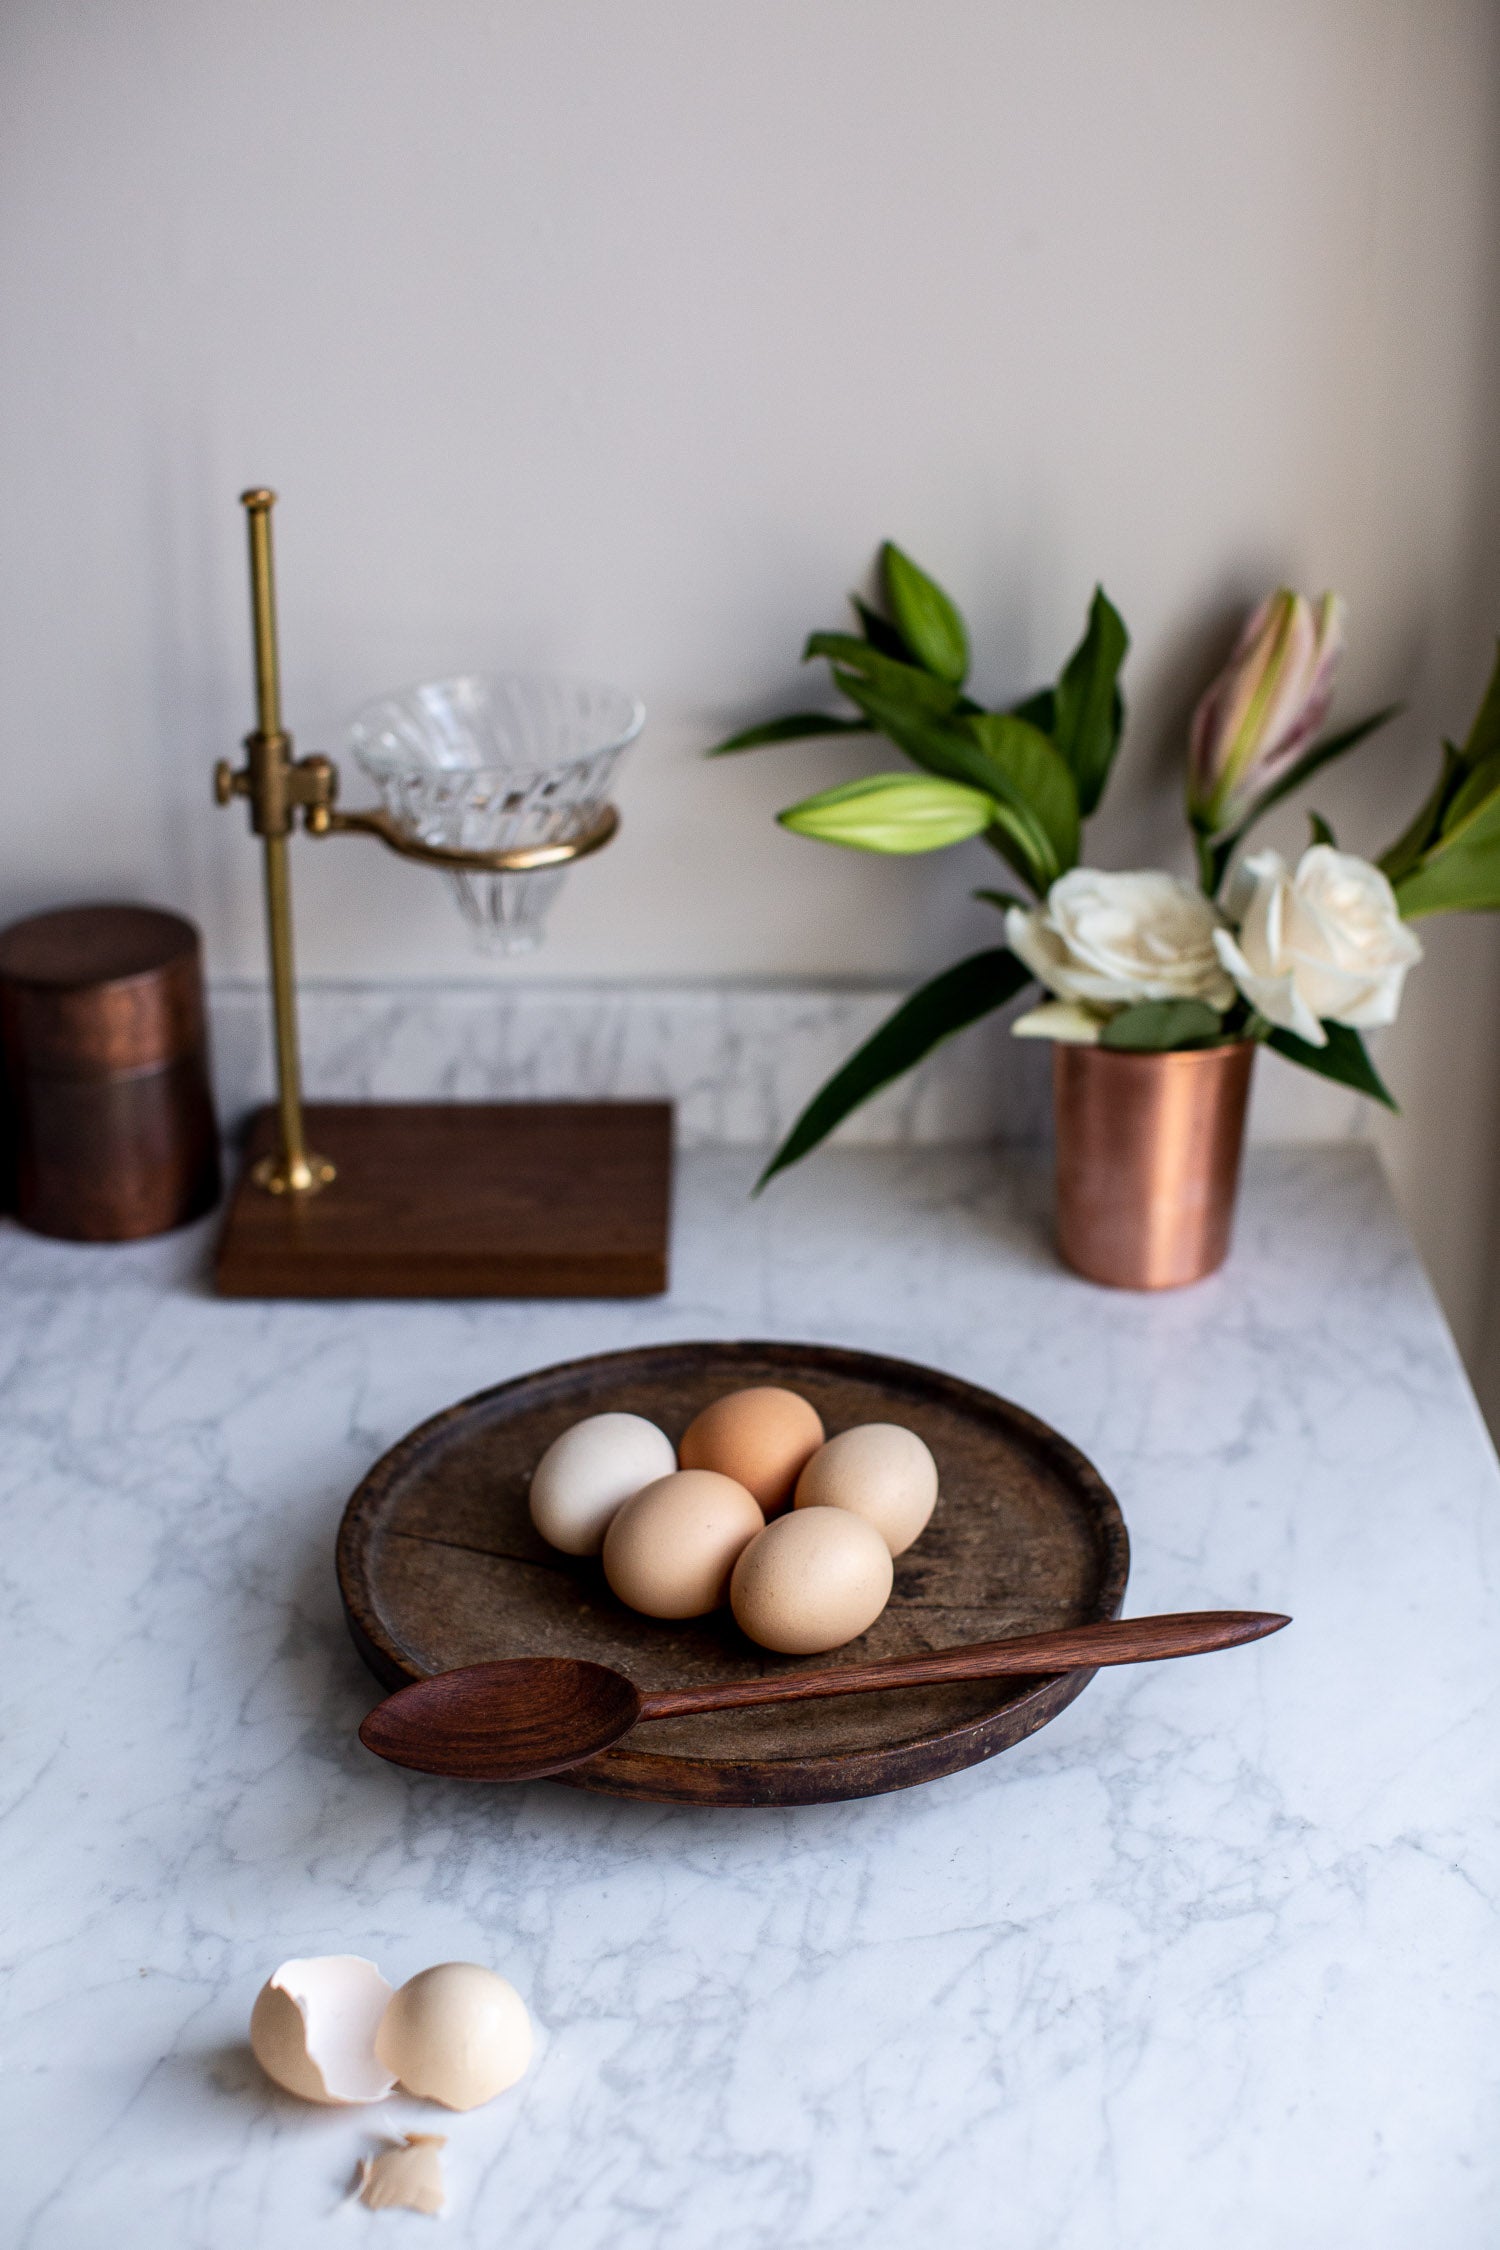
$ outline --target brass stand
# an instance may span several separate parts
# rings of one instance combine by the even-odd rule
[[[232,1200],[218,1251],[216,1278],[221,1292],[240,1295],[637,1295],[665,1288],[671,1112],[665,1104],[341,1105],[317,1113],[339,1145],[332,1156],[307,1147],[299,1063],[288,846],[298,820],[312,837],[364,833],[408,858],[447,872],[522,874],[561,866],[603,848],[619,829],[617,811],[605,805],[585,832],[568,842],[485,852],[449,849],[406,836],[384,809],[338,810],[338,769],[323,755],[294,759],[292,740],[282,727],[270,516],[276,495],[259,487],[240,495],[248,517],[257,703],[257,729],[245,738],[246,764],[215,767],[217,802],[247,799],[252,831],[262,839],[278,1091],[274,1113],[256,1122],[253,1159]]]

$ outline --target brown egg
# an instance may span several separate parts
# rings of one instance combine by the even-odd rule
[[[799,1509],[820,1506],[841,1507],[871,1523],[883,1536],[893,1556],[903,1553],[927,1526],[938,1497],[938,1469],[929,1448],[913,1431],[896,1424],[874,1423],[855,1426],[835,1436],[813,1456],[799,1478],[794,1504]]]
[[[703,1410],[688,1427],[679,1446],[681,1468],[711,1470],[732,1477],[749,1490],[768,1516],[783,1507],[790,1499],[802,1469],[824,1440],[824,1428],[814,1408],[797,1393],[777,1387],[753,1387],[725,1395]]]
[[[606,1577],[617,1598],[644,1614],[667,1620],[705,1615],[727,1601],[731,1573],[742,1550],[764,1529],[764,1517],[749,1491],[728,1476],[702,1470],[676,1471],[649,1484],[615,1514],[605,1534],[602,1559]]]
[[[885,1541],[873,1525],[843,1509],[810,1506],[776,1520],[745,1548],[734,1569],[730,1592],[736,1621],[750,1639],[784,1654],[810,1654],[836,1648],[867,1630],[882,1613],[892,1590],[894,1564]]]

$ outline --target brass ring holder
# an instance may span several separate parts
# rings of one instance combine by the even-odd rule
[[[316,837],[355,834],[372,836],[402,856],[448,872],[523,874],[560,867],[602,849],[619,830],[616,808],[605,805],[582,835],[564,842],[492,851],[471,851],[435,846],[405,834],[384,809],[337,810],[339,774],[332,760],[321,754],[294,759],[292,739],[281,727],[279,667],[270,515],[277,495],[267,488],[254,488],[240,495],[248,520],[258,724],[245,739],[246,764],[238,768],[221,759],[214,770],[215,799],[224,806],[241,797],[249,802],[251,830],[262,838],[278,1088],[278,1148],[252,1167],[255,1184],[275,1196],[313,1197],[336,1178],[334,1164],[306,1148],[297,1029],[287,842],[300,817],[305,832]]]

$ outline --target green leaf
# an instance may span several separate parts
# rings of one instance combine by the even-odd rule
[[[1056,711],[1056,689],[1047,686],[1010,708],[1011,715],[1023,720],[1051,738],[1055,734]]]
[[[835,675],[843,686],[841,672],[851,670],[868,682],[885,698],[911,710],[941,716],[951,712],[957,700],[957,689],[916,666],[888,656],[868,642],[850,634],[821,631],[810,635],[803,650],[803,661],[824,656],[838,668]]]
[[[851,596],[851,602],[860,620],[864,639],[877,652],[902,663],[914,664],[916,659],[896,627],[857,596]]]
[[[1308,815],[1311,845],[1325,845],[1331,848],[1337,849],[1336,837],[1331,827],[1324,817],[1312,810]]]
[[[1291,1062],[1343,1084],[1382,1103],[1394,1112],[1398,1106],[1375,1070],[1358,1030],[1330,1021],[1324,1021],[1329,1043],[1321,1049],[1283,1029],[1271,1030],[1265,1043]]]
[[[899,633],[915,657],[934,677],[961,688],[969,668],[968,638],[961,614],[946,593],[900,549],[888,540],[880,550],[886,596]]]
[[[1005,911],[1014,908],[1024,912],[1029,911],[1029,903],[1015,894],[991,888],[978,888],[970,894],[975,900],[991,904],[1001,911]]]
[[[1032,725],[1012,714],[983,714],[965,722],[986,756],[991,776],[988,786],[1016,812],[1039,824],[1046,841],[1046,886],[1077,862],[1080,837],[1080,799],[1074,776],[1056,744]]]
[[[1171,1051],[1217,1043],[1223,1035],[1223,1016],[1206,1003],[1192,998],[1144,1002],[1124,1008],[1102,1028],[1099,1044],[1112,1049],[1137,1052]]]
[[[1500,795],[1493,794],[1471,813],[1463,825],[1447,830],[1425,854],[1416,868],[1393,883],[1401,915],[1409,919],[1446,911],[1488,911],[1500,909]]]
[[[1079,810],[1085,818],[1094,811],[1102,795],[1118,745],[1123,721],[1123,706],[1117,678],[1130,642],[1124,623],[1100,587],[1095,589],[1086,634],[1060,674],[1055,693],[1052,735],[1075,780]]]
[[[965,785],[929,775],[899,773],[874,775],[824,791],[777,815],[782,826],[817,840],[877,853],[907,855],[936,851],[981,834],[991,825],[995,808],[989,796]]]
[[[1408,827],[1377,863],[1393,885],[1415,869],[1425,852],[1441,832],[1445,808],[1459,783],[1464,767],[1462,755],[1453,744],[1445,741],[1443,745],[1443,763],[1437,782]]]
[[[1006,1004],[1034,980],[1031,972],[1005,947],[985,950],[947,969],[911,996],[855,1053],[806,1107],[757,1183],[757,1194],[775,1175],[803,1157],[864,1101],[912,1068],[943,1041]]]
[[[741,731],[711,748],[706,754],[715,757],[755,747],[818,736],[865,735],[873,731],[867,720],[849,720],[822,713],[799,713],[788,715]]]
[[[1478,712],[1463,747],[1462,757],[1465,764],[1472,766],[1500,753],[1500,643],[1497,643],[1497,659]]]

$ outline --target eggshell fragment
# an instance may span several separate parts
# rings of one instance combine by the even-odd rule
[[[394,1993],[374,2041],[379,2058],[408,2092],[465,2111],[487,2102],[519,2080],[531,2060],[532,2032],[525,2004],[511,1983],[486,1967],[468,1963],[445,1963],[420,1972]]]
[[[663,1477],[625,1504],[613,1520],[604,1542],[603,1561],[606,1578],[620,1600],[649,1616],[672,1620],[703,1615],[721,1606],[728,1598],[730,1576],[742,1551],[764,1528],[764,1516],[749,1491],[728,1476],[705,1470],[688,1470]]]
[[[927,1445],[913,1431],[896,1424],[876,1423],[852,1427],[829,1440],[810,1460],[798,1480],[794,1507],[830,1506],[845,1509],[871,1523],[882,1534],[893,1556],[903,1553],[925,1529],[937,1501],[939,1481],[937,1465]]]
[[[431,2216],[442,2213],[446,2199],[439,2152],[447,2145],[446,2137],[411,2133],[402,2144],[390,2146],[373,2158],[360,2161],[358,2185],[359,2200],[371,2209],[406,2208]]]
[[[886,1542],[872,1524],[842,1509],[808,1506],[776,1520],[744,1550],[733,1572],[731,1596],[736,1621],[748,1637],[765,1647],[786,1654],[812,1654],[838,1647],[867,1630],[883,1611],[893,1586],[893,1563]]]
[[[535,1470],[530,1487],[530,1512],[536,1528],[552,1545],[569,1554],[590,1555],[599,1553],[609,1523],[619,1507],[647,1484],[671,1472],[678,1466],[671,1442],[661,1430],[641,1416],[625,1412],[608,1412],[585,1418],[567,1429],[547,1448]]]
[[[276,1970],[258,1995],[251,2016],[250,2041],[258,2063],[279,2086],[307,2101],[334,2105],[382,2100],[392,2090],[396,2078],[376,2059],[376,2033],[392,1997],[392,1989],[372,1962],[357,1956],[337,1955],[288,1960]]]
[[[733,1478],[749,1490],[767,1516],[777,1511],[790,1500],[800,1472],[824,1440],[824,1426],[814,1408],[800,1395],[778,1386],[747,1387],[717,1399],[694,1419],[680,1440],[679,1457],[683,1469],[711,1470]]]

